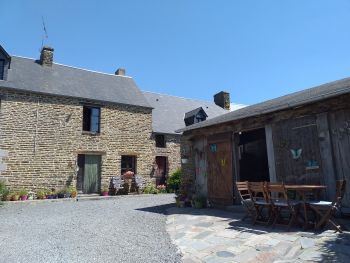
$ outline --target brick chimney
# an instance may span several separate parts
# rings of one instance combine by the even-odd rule
[[[222,91],[214,95],[214,103],[219,106],[223,108],[223,109],[230,110],[230,94],[228,92]]]
[[[126,71],[125,70],[124,68],[118,68],[116,72],[115,71],[115,75],[120,76],[125,76]]]
[[[41,51],[40,60],[40,64],[44,66],[52,66],[53,62],[53,59],[54,49],[50,47],[46,46],[44,46]]]

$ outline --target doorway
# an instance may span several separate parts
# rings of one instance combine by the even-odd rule
[[[238,147],[239,169],[239,181],[252,181],[256,182],[263,181],[270,181],[269,175],[268,160],[266,143],[265,130],[264,128],[245,132],[238,133],[239,139]]]
[[[156,164],[154,174],[156,181],[156,185],[164,185],[166,182],[167,164],[167,157],[163,156],[156,156]]]
[[[101,175],[101,155],[92,155],[78,154],[78,165],[79,169],[77,179],[77,190],[81,193],[88,194],[95,193],[99,193],[100,189]]]

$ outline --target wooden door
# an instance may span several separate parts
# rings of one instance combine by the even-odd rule
[[[206,152],[207,147],[207,143],[206,139],[200,139],[196,140],[193,146],[195,163],[195,186],[196,194],[204,196],[208,196],[207,177],[207,150]]]
[[[156,156],[156,167],[155,171],[156,185],[164,185],[166,180],[166,171],[167,157],[161,156]]]
[[[83,188],[83,192],[86,193],[98,193],[100,189],[100,178],[101,160],[101,156],[99,155],[85,155],[84,171]]]
[[[330,127],[330,131],[332,142],[334,159],[337,178],[337,180],[345,179],[348,183],[346,189],[346,193],[343,200],[342,204],[347,207],[350,207],[350,144],[350,109],[348,109],[329,113],[329,117]]]
[[[207,183],[208,191],[208,197],[209,201],[216,205],[233,205],[233,184],[232,161],[232,147],[231,132],[226,134],[222,134],[214,135],[208,138],[208,179]]]

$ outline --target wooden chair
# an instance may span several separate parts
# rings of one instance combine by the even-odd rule
[[[266,187],[269,201],[271,203],[274,219],[273,224],[273,228],[276,224],[283,225],[287,225],[289,231],[292,226],[296,224],[299,211],[301,203],[298,201],[290,200],[286,189],[283,183],[266,183]],[[288,217],[282,217],[286,211]]]
[[[244,216],[241,220],[243,221],[250,216],[254,221],[255,215],[254,209],[255,210],[253,203],[251,194],[249,190],[248,183],[249,185],[248,181],[244,181],[242,182],[236,182],[236,185],[237,191],[241,200],[241,203],[242,205],[245,209],[246,210],[246,214]]]
[[[120,176],[113,176],[115,177],[111,177],[110,185],[110,189],[111,187],[115,192],[116,194],[119,190],[124,189],[124,183],[125,183],[123,179],[122,180]]]
[[[135,174],[134,181],[135,179],[135,184],[138,195],[139,194],[142,192],[146,185],[146,182],[144,178],[140,176],[136,175]]]
[[[308,205],[317,215],[320,218],[316,224],[315,228],[320,229],[325,226],[330,224],[334,227],[336,232],[338,231],[342,234],[342,230],[340,225],[336,222],[334,218],[334,214],[341,208],[341,202],[346,190],[346,181],[344,180],[338,180],[336,183],[336,196],[333,202],[327,201],[312,201],[308,202]]]
[[[256,211],[254,221],[253,219],[253,224],[260,223],[269,224],[271,223],[272,215],[272,208],[271,204],[268,200],[266,193],[265,185],[264,182],[249,182],[248,184],[248,188],[250,192],[255,210]],[[266,211],[267,215],[265,217],[264,213]]]

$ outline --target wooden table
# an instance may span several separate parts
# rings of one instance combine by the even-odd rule
[[[306,229],[307,228],[309,224],[307,214],[307,202],[305,194],[309,192],[309,193],[312,192],[319,196],[319,194],[321,190],[325,190],[327,187],[323,185],[285,185],[285,189],[287,190],[296,191],[302,198],[304,210],[304,221],[305,219],[304,229]]]

